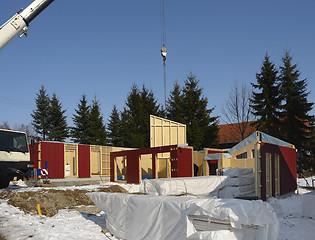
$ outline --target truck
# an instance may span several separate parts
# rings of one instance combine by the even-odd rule
[[[16,178],[16,181],[20,179],[24,180],[28,179],[30,174],[34,169],[34,163],[30,161],[30,157],[29,146],[27,136],[25,132],[16,131],[3,129],[0,129],[0,188],[7,188],[10,182]]]

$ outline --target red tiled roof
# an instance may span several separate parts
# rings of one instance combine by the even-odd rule
[[[239,130],[237,130],[237,127],[243,123],[226,124],[222,125],[218,125],[219,130],[218,135],[219,143],[230,143],[239,142],[241,141],[253,133],[257,130],[257,129],[249,124],[253,123],[254,122],[249,122],[248,128],[247,126],[246,129],[243,139]]]

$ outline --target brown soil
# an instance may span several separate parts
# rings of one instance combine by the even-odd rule
[[[26,213],[38,214],[37,208],[37,204],[40,204],[40,209],[42,214],[50,217],[55,215],[61,209],[75,209],[82,212],[94,214],[101,212],[87,196],[86,197],[87,190],[64,190],[48,189],[44,189],[40,191],[28,191],[20,192],[13,190],[6,189],[1,191],[0,199],[8,200],[8,204],[15,206],[22,210]],[[126,193],[127,191],[123,188],[117,185],[111,185],[113,186],[99,188],[92,191],[103,192],[115,192]]]

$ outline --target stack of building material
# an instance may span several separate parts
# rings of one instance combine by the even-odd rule
[[[203,176],[201,177],[174,178],[149,179],[143,179],[140,185],[140,192],[150,195],[158,195],[167,196],[171,195],[175,196],[184,195],[207,195],[229,185],[229,176]]]
[[[248,201],[236,199],[198,198],[187,197],[140,195],[116,193],[95,192],[87,194],[100,210],[105,212],[106,229],[117,237],[128,240],[155,239],[165,240],[172,239],[215,239],[228,240],[245,239],[276,240],[279,233],[279,222],[275,213],[269,203],[261,201]]]
[[[248,197],[254,197],[255,195],[255,177],[252,168],[229,168],[225,169],[218,169],[216,174],[226,176],[228,177],[228,184],[222,188],[210,194],[213,196],[216,196],[220,198],[225,198]]]
[[[229,168],[227,169],[221,169],[217,172],[221,176],[206,176],[200,177],[178,178],[145,179],[140,183],[140,192],[145,194],[152,195],[170,196],[171,195],[175,196],[184,195],[206,195],[215,196],[221,198],[251,197],[255,197],[255,177],[253,173],[253,169],[247,168]]]

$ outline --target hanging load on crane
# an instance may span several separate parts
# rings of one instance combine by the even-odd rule
[[[164,63],[166,61],[167,49],[165,45],[163,44],[161,51],[161,54],[163,58]]]
[[[25,9],[17,13],[5,23],[0,27],[0,50],[5,46],[13,39],[17,36],[18,36],[22,37],[23,35],[27,36],[27,32],[30,22],[35,18],[47,7],[55,0],[35,0]]]

